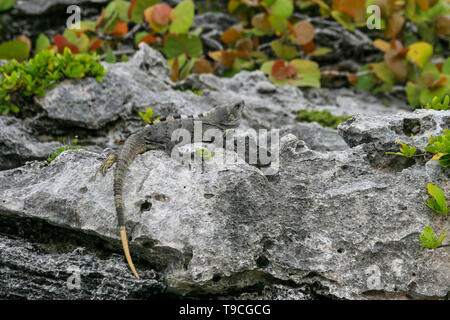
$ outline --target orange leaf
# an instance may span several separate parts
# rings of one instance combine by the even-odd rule
[[[138,45],[143,42],[149,44],[156,42],[157,40],[152,34],[148,34],[142,38],[137,45]]]
[[[391,38],[397,36],[397,35],[401,30],[405,21],[405,18],[399,13],[394,13],[388,20],[387,28],[386,29],[385,34],[386,38]]]
[[[90,52],[95,51],[102,45],[102,40],[97,38],[98,39],[93,40],[91,43],[90,47],[88,51]]]
[[[161,4],[157,4],[153,6],[153,9],[151,15],[152,21],[157,24],[161,26],[164,26],[168,24],[170,20],[170,15],[172,11],[172,8],[168,5],[163,3]]]
[[[293,26],[294,36],[297,44],[301,45],[305,45],[309,43],[313,40],[315,31],[313,25],[308,21],[302,21],[297,23]]]
[[[228,29],[222,34],[221,39],[224,43],[229,44],[233,44],[243,36],[241,34],[236,28],[232,27]]]
[[[211,73],[213,72],[213,68],[211,64],[208,60],[204,59],[198,59],[194,64],[192,71],[193,73],[198,74],[207,73]]]
[[[447,80],[447,77],[446,76],[442,76],[442,77],[438,79],[431,83],[428,87],[431,88],[435,88],[441,86],[445,84]]]
[[[227,69],[231,69],[233,66],[235,58],[235,54],[232,49],[228,49],[226,50],[216,51],[212,52],[208,52],[208,55],[214,60],[222,63]]]
[[[440,35],[450,35],[450,15],[441,15],[436,17],[436,33]]]
[[[429,8],[429,0],[416,0],[416,2],[419,6],[421,10],[427,12]]]
[[[364,0],[334,0],[333,3],[333,8],[342,12],[346,14],[352,18],[356,22],[364,22],[366,19],[366,7],[365,5],[366,1]]]
[[[112,36],[121,37],[125,36],[128,32],[128,26],[126,22],[118,22],[114,29],[111,33]]]
[[[358,81],[358,76],[356,74],[352,73],[348,73],[347,75],[347,79],[352,85],[356,85]]]

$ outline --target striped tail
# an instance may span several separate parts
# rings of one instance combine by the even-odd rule
[[[125,143],[119,155],[114,175],[114,198],[118,222],[118,227],[119,225],[123,249],[128,263],[133,273],[138,280],[140,278],[136,271],[130,254],[126,232],[124,214],[124,203],[122,198],[124,181],[127,168],[132,162],[137,154],[142,153],[145,149],[145,143],[137,135],[131,135]]]

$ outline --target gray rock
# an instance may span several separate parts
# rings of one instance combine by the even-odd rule
[[[344,150],[349,148],[349,147],[342,137],[338,134],[337,130],[329,128],[325,128],[315,122],[311,123],[299,123],[292,125],[283,126],[280,132],[280,136],[283,136],[289,133],[293,134],[299,139],[303,140],[310,149],[321,152],[334,151]]]
[[[157,104],[153,111],[164,114],[163,106],[167,103],[163,96],[170,88],[170,81],[165,60],[160,53],[143,44],[131,61],[111,65],[104,63],[108,70],[101,84],[91,77],[78,80],[66,80],[50,91],[43,97],[34,99],[46,112],[46,116],[52,119],[90,129],[98,129],[111,122],[132,113],[136,107],[143,107]],[[166,95],[172,99],[169,103],[180,101],[175,92],[171,92]],[[172,111],[178,109],[172,107]]]
[[[265,288],[256,297],[298,298],[327,297],[354,299],[389,298],[443,298],[448,294],[450,283],[448,262],[450,257],[448,246],[432,250],[420,247],[418,235],[426,225],[432,226],[436,233],[441,234],[449,230],[449,220],[431,211],[426,205],[428,181],[438,186],[450,197],[450,180],[419,164],[408,167],[399,172],[380,170],[367,163],[363,144],[342,151],[318,152],[309,149],[304,142],[289,134],[281,139],[279,172],[267,177],[259,170],[241,161],[231,164],[220,164],[221,149],[214,150],[214,156],[201,164],[186,167],[160,151],[151,151],[137,157],[131,166],[125,184],[126,221],[131,241],[131,249],[138,270],[143,276],[152,271],[149,265],[159,272],[158,276],[167,281],[168,292],[180,295],[196,296],[247,297],[256,284]],[[93,176],[102,159],[96,154],[84,151],[66,151],[48,166],[34,161],[21,168],[0,172],[0,221],[9,216],[42,220],[52,225],[82,232],[115,244],[118,240],[112,192],[112,171],[105,176]],[[424,111],[436,126],[429,130],[437,130],[439,113]],[[394,129],[401,131],[403,122],[398,122]],[[136,281],[129,272],[129,282]]]
[[[87,3],[104,3],[109,0],[18,0],[15,5],[14,8],[19,10],[24,13],[30,15],[39,15],[44,13],[54,6],[64,5],[68,6],[73,5],[81,5]]]
[[[411,113],[407,112],[399,113],[395,115],[383,116],[376,116],[358,115],[339,125],[338,128],[339,133],[350,146],[362,145],[371,163],[379,168],[386,168],[394,170],[400,170],[417,162],[423,164],[426,160],[424,148],[427,144],[429,139],[429,134],[436,136],[443,134],[443,130],[450,128],[450,111],[441,111],[419,109]],[[412,141],[411,134],[414,134],[414,144],[417,148],[416,155],[413,159],[384,154],[388,151],[393,152],[398,152],[399,148],[397,141],[411,145]]]
[[[0,299],[50,299],[54,300],[69,299],[137,299],[147,295],[159,295],[163,293],[165,287],[163,283],[156,278],[156,274],[152,272],[146,272],[146,279],[140,282],[130,281],[127,268],[124,264],[120,252],[96,254],[83,247],[74,247],[74,242],[64,249],[65,242],[74,232],[69,230],[47,226],[43,228],[43,222],[29,221],[29,229],[24,229],[24,223],[11,218],[11,223],[22,226],[21,232],[25,232],[35,237],[33,242],[21,239],[10,238],[0,235],[0,294]],[[36,238],[46,238],[42,234],[38,235],[38,227],[43,231],[47,232],[47,242],[49,234],[60,241],[59,248],[52,248],[52,242],[36,243]],[[85,234],[84,241],[82,234],[78,234],[75,239],[87,245],[86,239],[93,239]],[[97,245],[101,243],[97,238],[96,240]]]
[[[57,142],[41,142],[36,139],[31,131],[21,120],[11,117],[0,116],[0,170],[12,168],[22,165],[27,161],[34,160],[42,160],[48,158],[51,153],[55,151],[55,149],[61,146],[61,144]]]

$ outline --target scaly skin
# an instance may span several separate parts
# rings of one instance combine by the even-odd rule
[[[124,252],[128,263],[133,273],[138,280],[140,278],[134,266],[129,250],[128,241],[126,233],[124,213],[124,203],[122,198],[124,181],[127,169],[137,155],[145,152],[149,150],[160,149],[166,149],[169,153],[174,145],[171,141],[171,136],[174,130],[181,128],[188,130],[193,135],[194,121],[202,121],[202,127],[203,131],[213,128],[223,130],[238,127],[244,106],[243,100],[239,102],[215,108],[210,111],[197,116],[180,116],[168,117],[154,121],[149,125],[133,134],[127,139],[118,155],[110,155],[107,159],[97,171],[102,171],[102,175],[106,175],[107,169],[117,162],[114,174],[114,198],[119,228]]]

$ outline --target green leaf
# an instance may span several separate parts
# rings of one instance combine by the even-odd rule
[[[160,0],[138,0],[134,6],[133,6],[131,14],[131,21],[135,22],[136,23],[142,23],[143,21],[144,13],[145,9],[154,5],[160,2]]]
[[[442,73],[445,74],[450,75],[450,57],[446,59],[442,69]]]
[[[0,1],[0,11],[4,11],[8,10],[14,6],[16,2],[16,0],[4,0]]]
[[[372,88],[378,82],[374,75],[370,73],[358,77],[357,83],[355,84],[355,88],[359,90],[368,90]],[[369,64],[364,65],[359,71],[360,72],[364,72],[368,70],[369,66]]]
[[[293,12],[294,7],[293,6],[292,0],[277,0],[270,6],[271,12],[271,14],[280,17],[287,19],[286,18],[290,17]]]
[[[287,29],[286,18],[278,16],[272,15],[270,15],[268,19],[272,27],[278,35],[279,34],[284,33]]]
[[[430,199],[432,203],[432,205],[427,201],[429,207],[438,213],[443,214],[447,214],[449,211],[447,207],[446,199],[442,189],[429,183],[428,184],[428,191],[431,196],[435,199],[434,201]]]
[[[290,60],[298,56],[300,54],[299,53],[298,49],[294,46],[286,45],[282,43],[282,40],[272,41],[271,47],[272,49],[279,58],[286,60]]]
[[[35,49],[36,53],[38,53],[49,47],[51,45],[50,41],[46,35],[42,34],[40,34],[38,38],[36,43],[36,47]]]
[[[356,27],[352,20],[349,16],[342,12],[337,10],[333,10],[332,12],[331,10],[331,15],[343,26],[348,29],[348,30],[353,31],[357,28]]]
[[[191,35],[180,35],[182,36],[169,35],[166,40],[164,44],[163,51],[169,59],[174,58],[186,52],[190,57],[199,57],[202,55],[203,51],[202,47],[202,43],[199,37]]]
[[[106,53],[105,61],[112,64],[116,63],[116,59],[115,55],[111,49],[112,48],[108,48],[107,52]]]
[[[419,233],[419,237],[422,242],[421,244],[422,246],[427,248],[434,249],[438,247],[442,242],[446,236],[446,232],[437,239],[432,228],[429,226],[424,227],[423,235]]]
[[[395,75],[392,72],[386,64],[385,62],[382,62],[378,63],[373,63],[372,65],[375,73],[378,78],[385,82],[389,84],[391,84],[395,83],[396,79]]]
[[[5,42],[1,44],[0,45],[0,59],[6,59],[11,60],[9,59],[23,60],[29,57],[29,49],[28,45],[24,42],[22,41],[14,40],[12,41]]]
[[[115,0],[111,2],[110,2],[105,9],[105,19],[106,19],[110,17],[116,13],[118,14],[118,19],[121,21],[129,22],[128,16],[128,12],[130,4],[131,3],[124,0]]]
[[[169,29],[170,33],[179,34],[185,34],[189,29],[193,22],[194,18],[194,13],[195,9],[194,4],[191,0],[184,0],[175,7],[171,14],[172,22]]]

